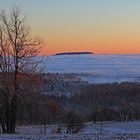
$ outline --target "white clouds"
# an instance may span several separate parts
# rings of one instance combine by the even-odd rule
[[[47,72],[71,73],[85,73],[89,74],[83,77],[95,83],[106,82],[125,81],[129,81],[138,80],[136,79],[140,77],[140,55],[82,55],[76,56],[50,56],[48,59],[46,69],[49,71]]]

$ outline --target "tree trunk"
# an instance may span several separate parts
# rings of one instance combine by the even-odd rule
[[[2,123],[4,122],[0,120],[2,131],[2,133],[6,133],[5,123]]]
[[[6,117],[5,115],[6,119],[5,117],[6,121],[5,120],[6,124],[6,132],[9,133],[10,133],[10,122],[11,118],[10,120],[11,116],[10,118],[11,114],[10,112],[11,112],[9,103],[10,102],[6,101]]]
[[[0,122],[2,130],[2,133],[6,133],[5,122],[3,115],[4,112],[0,109]]]
[[[16,122],[16,118],[17,104],[17,97],[18,96],[14,95],[11,102],[11,115],[10,128],[10,133],[15,133]]]

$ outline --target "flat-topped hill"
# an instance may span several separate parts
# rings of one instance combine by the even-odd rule
[[[91,52],[64,52],[62,53],[58,53],[54,55],[78,55],[91,54],[95,54]]]

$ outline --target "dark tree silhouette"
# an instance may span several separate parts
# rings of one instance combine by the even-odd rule
[[[39,64],[34,57],[38,55],[42,47],[42,43],[40,39],[38,38],[34,38],[32,37],[30,28],[25,22],[25,18],[26,17],[22,16],[20,9],[16,7],[14,7],[10,14],[8,16],[4,10],[1,11],[0,16],[0,79],[0,86],[1,90],[0,94],[1,98],[0,109],[0,121],[3,131],[3,133],[15,133],[16,118],[17,108],[17,103],[21,93],[23,89],[23,81],[27,81],[26,80],[31,78],[37,72],[39,72],[38,65]]]

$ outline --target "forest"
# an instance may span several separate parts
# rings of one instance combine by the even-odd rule
[[[21,104],[19,101],[17,120],[20,125],[27,124],[35,124],[33,125],[40,124],[44,125],[51,124],[63,124],[75,126],[84,124],[83,123],[92,121],[93,123],[105,121],[135,121],[140,119],[140,83],[133,83],[126,82],[122,83],[102,84],[92,85],[92,84],[85,87],[80,90],[79,93],[69,97],[63,95],[61,96],[50,95],[34,94],[35,93],[29,94],[25,94]]]

